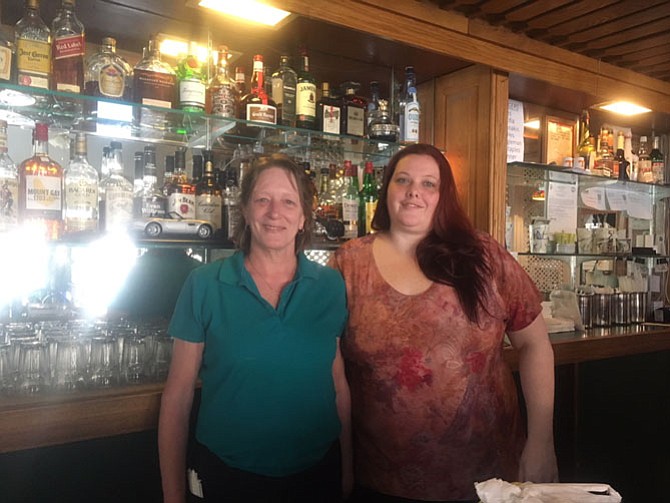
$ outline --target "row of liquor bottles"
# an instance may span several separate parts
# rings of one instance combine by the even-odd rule
[[[213,150],[204,150],[192,157],[192,176],[188,175],[186,167],[186,149],[180,148],[166,158],[162,171],[158,168],[155,145],[148,145],[134,155],[134,181],[125,175],[121,142],[114,141],[104,149],[100,168],[96,169],[87,160],[87,136],[83,133],[76,133],[73,152],[67,167],[63,168],[48,155],[48,126],[38,122],[33,132],[33,155],[16,166],[8,154],[6,123],[0,119],[0,231],[8,231],[27,226],[37,227],[49,240],[101,231],[128,231],[136,223],[157,217],[162,218],[207,220],[219,239],[230,239],[238,220],[238,188],[251,159],[248,155],[236,155],[220,169],[215,163]],[[318,176],[307,161],[304,165],[305,171],[312,179],[314,190],[312,208],[316,215],[318,233],[332,239],[357,237],[371,231],[370,224],[376,205],[379,180],[371,163],[366,163],[362,187],[359,191],[357,167],[345,160],[344,171],[334,164],[321,169]],[[158,178],[163,170],[162,181]]]
[[[367,99],[357,95],[359,84],[354,82],[343,83],[338,91],[324,81],[317,90],[317,82],[310,71],[308,51],[301,49],[299,70],[292,69],[289,55],[281,55],[278,69],[272,74],[264,66],[263,55],[255,55],[249,89],[246,85],[244,68],[238,65],[233,76],[228,67],[229,51],[224,45],[212,53],[211,64],[201,64],[195,54],[195,44],[190,44],[188,52],[174,68],[162,60],[157,42],[152,37],[140,61],[133,68],[116,51],[116,41],[111,37],[104,38],[99,51],[85,61],[85,30],[75,13],[75,0],[61,0],[61,7],[50,29],[39,15],[39,0],[26,0],[25,14],[16,25],[14,43],[0,43],[0,55],[6,63],[0,71],[0,81],[12,81],[25,86],[57,90],[168,108],[178,107],[188,111],[202,111],[218,116],[322,131],[328,133],[364,136],[385,141],[418,142],[420,107],[416,90],[416,80],[413,67],[406,67],[404,87],[393,102],[381,98],[378,81],[370,83],[371,97]],[[96,115],[96,107],[88,106],[86,112],[90,115]]]
[[[580,120],[580,143],[578,147],[578,166],[590,171],[591,174],[624,180],[631,180],[645,183],[664,184],[668,181],[666,175],[665,157],[660,148],[660,136],[652,136],[654,145],[650,148],[647,136],[640,136],[638,149],[634,152],[632,142],[632,135],[619,130],[615,139],[614,130],[604,127],[600,129],[597,137],[590,133],[590,116],[588,110],[584,110]]]

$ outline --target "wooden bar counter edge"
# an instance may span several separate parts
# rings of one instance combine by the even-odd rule
[[[0,453],[9,452],[148,430],[156,429],[163,383],[146,384],[83,392],[67,395],[44,395],[29,397],[0,397]],[[670,350],[670,325],[649,324],[588,329],[585,333],[575,332],[551,334],[556,366],[659,351]],[[506,347],[503,356],[513,370],[517,370],[518,357],[514,348]]]

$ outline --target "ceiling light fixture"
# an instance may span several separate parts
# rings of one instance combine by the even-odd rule
[[[189,42],[183,39],[160,33],[156,36],[159,46],[159,50],[162,55],[174,58],[183,57],[189,54]],[[208,60],[208,52],[207,47],[199,44],[195,44],[195,55],[201,63],[206,63]]]
[[[540,120],[538,119],[533,119],[524,123],[524,127],[526,128],[539,130],[540,128]]]
[[[629,102],[623,101],[616,101],[603,104],[597,106],[597,108],[622,115],[627,116],[631,116],[651,112],[652,110],[648,108]]]
[[[290,12],[273,7],[256,0],[200,0],[198,4],[201,7],[208,8],[226,14],[234,16],[250,21],[274,27],[292,14]]]

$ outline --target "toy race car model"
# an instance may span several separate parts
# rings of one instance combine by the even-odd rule
[[[135,220],[132,225],[132,229],[143,233],[150,238],[157,238],[163,235],[168,235],[185,237],[192,236],[203,239],[207,239],[211,237],[214,229],[210,221],[185,218],[175,212],[171,212],[167,217],[147,217]]]

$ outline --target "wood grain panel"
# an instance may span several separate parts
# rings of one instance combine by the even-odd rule
[[[526,21],[529,29],[541,31],[564,23],[568,24],[575,20],[582,18],[589,18],[593,24],[595,15],[602,11],[606,11],[614,4],[618,3],[620,0],[597,0],[589,2],[580,2],[569,4],[565,4],[562,8],[554,10],[548,10],[533,18]]]

